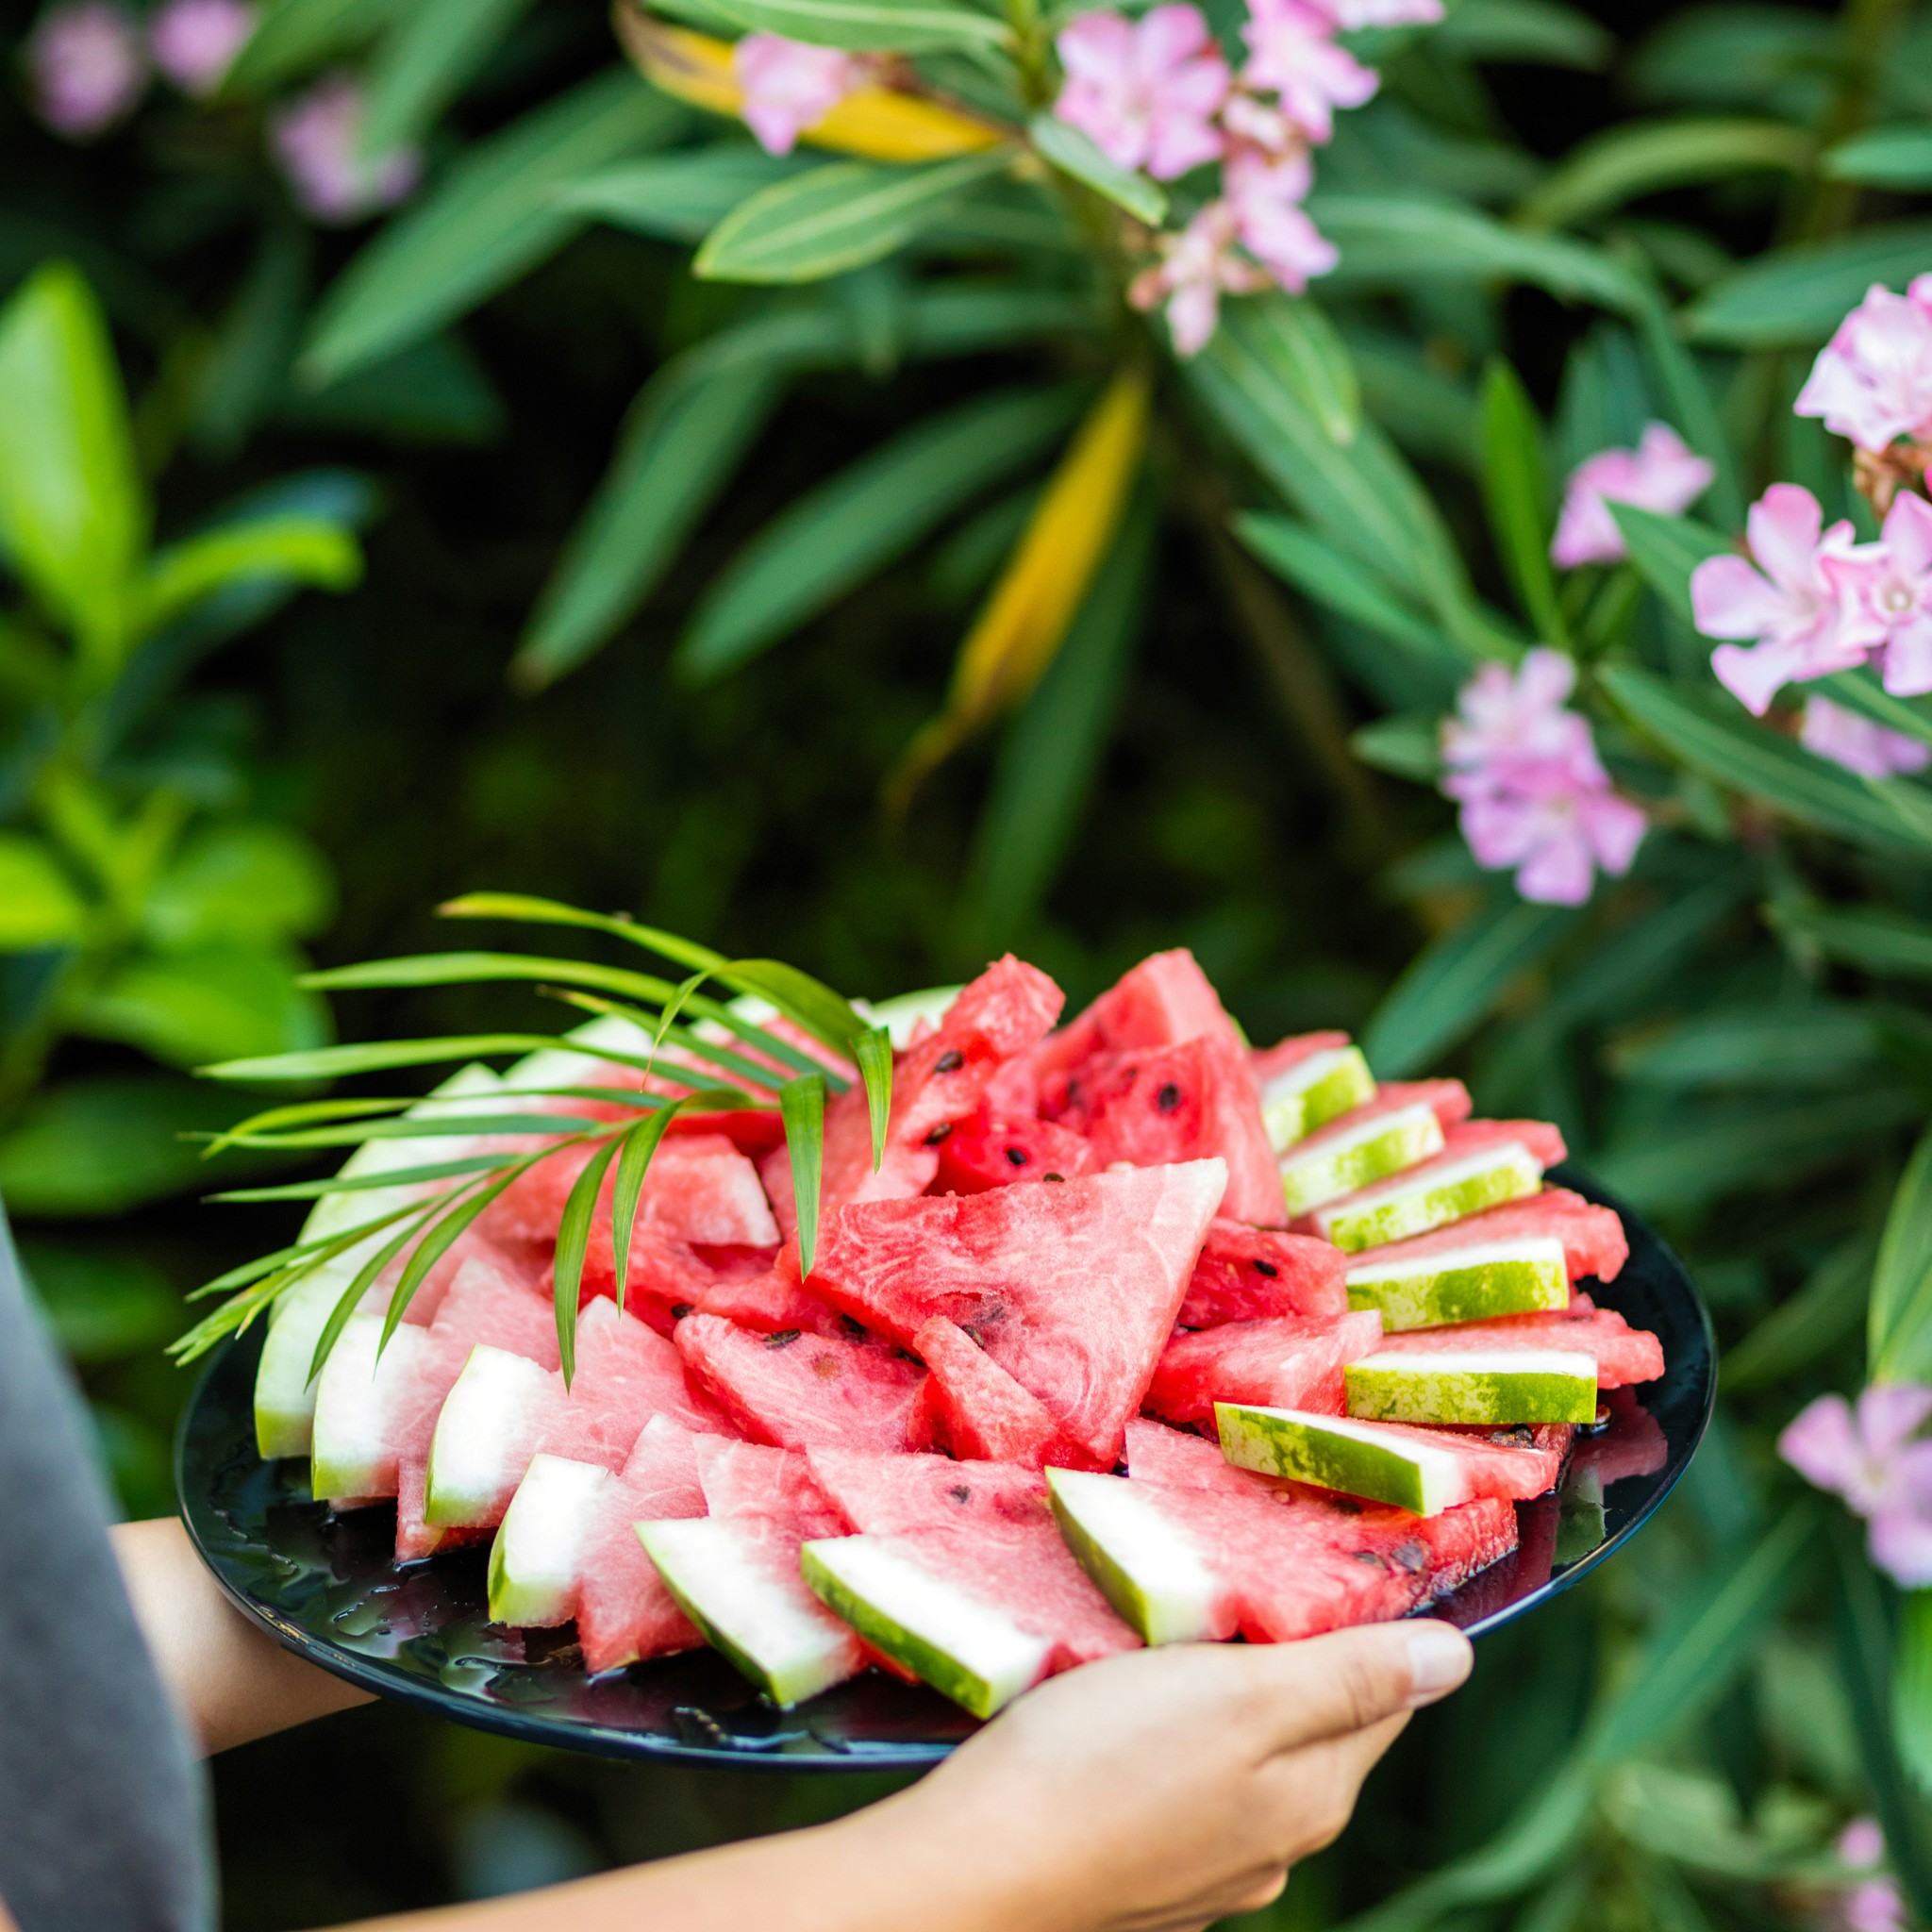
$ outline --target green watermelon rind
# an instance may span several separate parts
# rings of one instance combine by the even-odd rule
[[[575,1611],[584,1537],[596,1498],[610,1479],[608,1470],[553,1455],[535,1456],[493,1536],[487,1570],[487,1598],[490,1622],[512,1627],[549,1627],[566,1621]],[[532,1532],[540,1542],[551,1543],[543,1555],[555,1558],[560,1544],[567,1559],[545,1577],[512,1572],[513,1552],[522,1544],[527,1559]]]
[[[486,1343],[476,1343],[444,1400],[433,1431],[426,1468],[424,1517],[427,1525],[440,1529],[492,1525],[490,1510],[500,1492],[506,1457],[516,1431],[509,1425],[519,1404],[537,1402],[548,1389],[551,1373],[528,1358]],[[483,1452],[482,1467],[462,1468],[475,1448]]]
[[[838,1572],[835,1553],[842,1546],[864,1541],[861,1537],[809,1541],[801,1547],[801,1570],[806,1583],[832,1612],[854,1629],[864,1641],[977,1718],[989,1719],[1028,1686],[995,1684],[893,1617],[858,1591]]]
[[[1293,1150],[1278,1163],[1284,1200],[1290,1216],[1306,1215],[1441,1152],[1445,1142],[1440,1120],[1427,1103],[1419,1103],[1366,1122],[1334,1142],[1297,1153]]]
[[[1262,1117],[1274,1153],[1282,1154],[1316,1129],[1374,1098],[1376,1082],[1359,1047],[1350,1045],[1318,1052],[1266,1084],[1261,1092]]]
[[[1483,1426],[1555,1424],[1590,1424],[1598,1407],[1596,1362],[1589,1354],[1557,1350],[1504,1352],[1473,1348],[1463,1355],[1380,1354],[1362,1357],[1343,1367],[1346,1412],[1352,1419],[1420,1424]]]
[[[1356,1253],[1431,1231],[1499,1205],[1534,1194],[1541,1186],[1541,1166],[1521,1142],[1509,1141],[1481,1151],[1405,1186],[1399,1173],[1373,1191],[1367,1199],[1316,1209],[1314,1219],[1322,1235],[1345,1252]]]
[[[1252,1405],[1216,1402],[1217,1429],[1224,1459],[1235,1466],[1404,1508],[1419,1516],[1433,1516],[1463,1497],[1462,1474],[1452,1454],[1419,1444],[1375,1441],[1357,1432],[1364,1426],[1338,1419]]]
[[[1124,1479],[1113,1475],[1050,1469],[1046,1473],[1051,1508],[1065,1543],[1084,1571],[1114,1608],[1148,1645],[1213,1640],[1227,1633],[1213,1630],[1203,1614],[1179,1591],[1162,1591],[1157,1583],[1141,1580],[1082,1514],[1083,1499],[1099,1494],[1094,1486],[1103,1484],[1129,1488]],[[1166,1566],[1157,1564],[1163,1580],[1173,1581]],[[1176,1524],[1167,1526],[1178,1540],[1186,1535]]]
[[[1562,1242],[1554,1237],[1528,1237],[1515,1241],[1485,1243],[1380,1266],[1371,1261],[1349,1269],[1346,1283],[1350,1309],[1380,1311],[1385,1333],[1395,1333],[1527,1312],[1560,1311],[1570,1305],[1570,1284]]]

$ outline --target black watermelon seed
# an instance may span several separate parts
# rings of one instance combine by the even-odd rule
[[[786,1347],[799,1339],[803,1331],[795,1328],[773,1332],[765,1338],[765,1346],[774,1349]]]
[[[1005,1157],[1010,1164],[1016,1167],[1023,1167],[1029,1163],[1030,1157],[1024,1148],[1009,1144],[1005,1150]]]
[[[941,1123],[934,1127],[924,1139],[924,1144],[929,1146],[938,1145],[947,1138],[953,1129],[953,1123]]]
[[[674,1303],[670,1308],[675,1320],[680,1320],[692,1313],[694,1309],[694,1305],[687,1302]]]
[[[949,1487],[948,1494],[959,1504],[964,1505],[970,1502],[972,1495],[971,1488],[963,1483]]]
[[[1269,1278],[1277,1278],[1279,1272],[1275,1265],[1264,1259],[1255,1258],[1252,1265],[1259,1272]]]
[[[1064,1176],[1057,1173],[1049,1172],[1041,1176],[1043,1182],[1052,1183],[1064,1183]]]
[[[1179,1086],[1172,1081],[1162,1085],[1157,1092],[1156,1101],[1157,1108],[1162,1112],[1173,1112],[1181,1103],[1182,1095]]]
[[[958,1070],[963,1064],[963,1054],[957,1049],[951,1049],[941,1055],[935,1064],[935,1073],[945,1074]]]

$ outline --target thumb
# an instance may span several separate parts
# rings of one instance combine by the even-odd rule
[[[1362,1730],[1387,1718],[1437,1701],[1465,1681],[1473,1666],[1473,1647],[1460,1630],[1441,1621],[1424,1620],[1355,1627],[1321,1637],[1252,1651],[1269,1681],[1260,1690],[1274,1751],[1286,1751]]]

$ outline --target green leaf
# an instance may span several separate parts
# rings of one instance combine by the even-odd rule
[[[1555,228],[1583,222],[1655,192],[1770,169],[1803,175],[1810,167],[1814,145],[1806,132],[1782,122],[1739,118],[1674,119],[1623,124],[1580,143],[1517,209],[1516,220],[1530,227]]]
[[[1616,50],[1615,39],[1602,25],[1579,10],[1553,0],[1457,0],[1429,37],[1432,46],[1470,60],[1534,63],[1592,72],[1607,66]]]
[[[1874,282],[1900,288],[1932,260],[1932,222],[1876,225],[1832,241],[1803,243],[1771,251],[1722,280],[1692,306],[1687,318],[1693,340],[1737,348],[1812,347],[1824,342]]]
[[[287,939],[308,937],[325,928],[334,913],[335,893],[325,858],[308,841],[289,827],[265,821],[214,822],[190,838],[149,894],[142,909],[143,927],[151,944],[170,952],[225,942],[267,949]],[[7,888],[0,883],[0,905],[7,904]]]
[[[1695,7],[1668,16],[1638,51],[1626,76],[1638,97],[1658,104],[1737,107],[1761,112],[1769,104],[1797,119],[1825,108],[1835,63],[1842,59],[1838,21],[1783,4]]]
[[[1832,146],[1822,158],[1821,171],[1827,178],[1896,191],[1923,191],[1932,188],[1932,125],[1921,124],[1870,128]]]
[[[439,1204],[433,1202],[415,1211],[390,1240],[375,1249],[360,1265],[336,1301],[316,1338],[311,1355],[307,1385],[315,1383],[346,1325],[360,1307],[370,1289],[419,1233]],[[386,1346],[391,1330],[387,1323],[380,1345]]]
[[[1902,1767],[1922,1794],[1932,1793],[1932,1591],[1920,1589],[1903,1592],[1897,1632],[1891,1690],[1892,1729]]]
[[[1839,672],[1814,681],[1816,689],[1831,699],[1893,731],[1932,746],[1932,720],[1918,705],[1888,692],[1867,671]]]
[[[156,552],[139,592],[139,614],[131,622],[142,632],[158,629],[216,592],[241,582],[300,584],[340,591],[358,582],[362,566],[360,548],[354,535],[334,522],[292,515],[222,525]]]
[[[882,1163],[891,1111],[892,1071],[892,1044],[889,1030],[875,1025],[859,1036],[854,1043],[854,1054],[867,1095],[874,1172],[877,1172]]]
[[[738,553],[702,600],[674,660],[684,676],[706,682],[748,661],[901,555],[979,492],[1040,457],[1060,438],[1078,408],[1080,392],[1062,387],[979,393],[960,408],[918,424],[795,501]]]
[[[222,81],[221,94],[227,98],[275,88],[331,58],[364,45],[403,11],[405,0],[273,0]]]
[[[52,852],[42,841],[26,833],[0,831],[0,955],[77,943],[84,938],[88,924],[87,907]]]
[[[1432,713],[1392,714],[1357,729],[1349,739],[1350,749],[1361,761],[1376,769],[1414,782],[1434,785],[1442,770],[1440,741],[1441,720]]]
[[[1894,1191],[1872,1278],[1867,1319],[1868,1378],[1874,1381],[1918,1381],[1932,1371],[1932,1131],[1918,1144]]]
[[[853,51],[907,54],[938,52],[949,49],[1003,49],[1011,42],[1008,29],[991,14],[936,0],[713,0],[719,11],[750,31],[769,32],[814,44],[845,48]]]
[[[39,601],[104,662],[111,663],[125,645],[124,600],[147,539],[148,508],[135,456],[125,399],[104,316],[91,290],[75,269],[58,261],[36,271],[0,309],[0,549]]]
[[[1680,339],[1674,321],[1655,289],[1646,284],[1637,321],[1643,357],[1669,415],[1692,449],[1711,463],[1715,475],[1707,493],[1710,511],[1720,526],[1733,529],[1742,525],[1745,513],[1735,454],[1710,383]]]
[[[512,680],[525,690],[541,689],[581,663],[602,647],[648,598],[765,427],[784,390],[780,374],[758,365],[728,370],[696,380],[675,362],[652,376],[627,414],[610,468],[570,538],[539,599],[511,668]]]
[[[559,186],[623,156],[669,142],[690,125],[690,110],[648,88],[627,68],[615,68],[583,84],[465,152],[419,205],[393,221],[357,255],[321,301],[300,365],[302,378],[318,388],[423,340],[519,277],[568,240],[584,219],[557,201]]]
[[[74,1006],[69,1024],[79,1034],[124,1042],[169,1064],[190,1070],[214,1059],[313,1049],[328,1037],[328,1015],[321,1000],[299,987],[286,959],[241,946],[215,945],[129,960]]]
[[[1610,1068],[1624,1079],[1674,1091],[1717,1087],[1783,1090],[1838,1085],[1869,1076],[1880,1056],[1872,1018],[1857,1004],[1822,1001],[1774,1002],[1694,1013],[1668,1030],[1614,1045],[1606,1057]]]
[[[1924,857],[1932,845],[1893,802],[1899,781],[1865,781],[1816,757],[1751,719],[1727,697],[1681,690],[1653,674],[1629,666],[1607,666],[1599,673],[1603,688],[1635,725],[1676,759],[1717,784],[1757,797],[1809,827],[1883,853]]]
[[[1486,370],[1482,398],[1484,502],[1499,556],[1539,638],[1561,650],[1569,647],[1568,628],[1559,607],[1549,555],[1549,488],[1543,458],[1541,424],[1523,383],[1506,359],[1493,358]]]
[[[402,11],[366,70],[367,92],[358,134],[359,152],[365,157],[380,157],[419,142],[443,110],[462,92],[528,6],[531,0],[419,0]]]
[[[738,205],[758,192],[818,165],[804,155],[773,157],[750,142],[733,140],[605,169],[573,181],[558,191],[558,203],[576,214],[600,219],[635,232],[686,243],[697,243]]]
[[[1932,978],[1932,924],[1890,908],[1869,906],[1838,910],[1805,903],[1774,905],[1768,915],[1788,940],[1814,949],[1823,956],[1886,977]]]
[[[567,1391],[574,1377],[578,1293],[593,1215],[606,1173],[619,1150],[615,1141],[607,1142],[593,1156],[573,1184],[559,1220],[554,1261],[554,1296],[561,1371]],[[657,1117],[668,1123],[668,1110]]]
[[[815,1260],[820,1208],[825,1087],[822,1074],[803,1074],[788,1082],[779,1093],[794,1193],[802,1274],[809,1274]]]
[[[1860,1233],[1840,1243],[1813,1271],[1799,1291],[1759,1321],[1721,1360],[1720,1383],[1726,1395],[1764,1388],[1821,1361],[1857,1330],[1863,1319],[1875,1250],[1872,1236]]]
[[[1404,603],[1380,581],[1301,526],[1286,519],[1255,512],[1241,512],[1231,521],[1237,537],[1271,570],[1317,603],[1401,643],[1428,659],[1459,673],[1467,669],[1467,657],[1434,624]]]
[[[739,206],[711,232],[694,258],[691,270],[699,278],[757,283],[792,283],[817,280],[877,260],[896,251],[944,212],[957,198],[1011,166],[1009,152],[994,150],[924,166],[894,168],[858,162],[837,162],[773,185]]]
[[[740,959],[723,963],[716,969],[717,976],[739,991],[762,997],[823,1042],[849,1056],[856,1041],[872,1029],[842,995],[799,970],[778,960]]]
[[[291,389],[283,394],[276,414],[279,422],[307,428],[377,436],[393,445],[475,447],[497,441],[508,428],[508,413],[479,359],[452,333],[429,337],[315,391]]]
[[[1150,226],[1158,226],[1166,217],[1169,198],[1148,176],[1112,162],[1089,137],[1053,114],[1044,112],[1034,115],[1026,129],[1033,147],[1052,164]]]
[[[1671,609],[1687,624],[1694,623],[1689,579],[1698,564],[1714,556],[1729,554],[1733,546],[1717,531],[1693,520],[1664,515],[1620,503],[1607,506],[1624,539],[1632,565]]]
[[[617,1144],[619,1150],[612,1202],[612,1237],[617,1305],[621,1313],[626,1305],[628,1273],[638,1208],[650,1163],[683,1102],[681,1098],[645,1117],[627,1130]]]
[[[204,1076],[219,1080],[247,1082],[308,1082],[403,1067],[434,1065],[504,1054],[520,1054],[551,1048],[558,1044],[554,1036],[527,1033],[498,1033],[341,1045],[223,1061],[199,1069]],[[643,1066],[642,1058],[599,1048],[599,1058]]]

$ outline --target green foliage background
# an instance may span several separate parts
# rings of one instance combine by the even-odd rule
[[[1344,553],[1311,485],[1330,389],[1300,392],[1317,440],[1241,436],[1257,338],[1245,323],[1165,391],[1145,484],[1103,583],[1026,707],[933,778],[902,825],[880,815],[880,781],[942,696],[952,653],[1048,461],[1058,385],[1091,385],[1114,341],[1077,268],[1024,251],[1001,295],[1017,317],[950,359],[921,354],[907,270],[864,269],[804,306],[691,276],[687,248],[723,208],[609,175],[691,127],[618,71],[599,6],[494,8],[492,39],[411,82],[400,8],[284,2],[231,95],[204,111],[158,101],[126,132],[76,151],[0,109],[0,277],[71,260],[100,293],[133,399],[132,454],[165,545],[239,504],[286,508],[361,539],[365,574],[261,566],[212,591],[211,615],[88,658],[88,616],[25,618],[0,636],[1,914],[37,904],[0,955],[0,1180],[52,1318],[85,1376],[128,1511],[167,1507],[166,1441],[183,1384],[158,1355],[190,1285],[287,1237],[277,1211],[200,1208],[170,1133],[235,1110],[175,1071],[208,1058],[311,1043],[330,1021],[293,983],[297,969],[434,944],[425,908],[464,887],[521,888],[634,912],[736,953],[781,955],[853,993],[943,981],[1011,943],[1084,998],[1156,945],[1191,944],[1256,1039],[1324,1024],[1362,1030],[1380,1072],[1463,1071],[1486,1113],[1534,1109],[1682,1245],[1714,1307],[1726,1351],[1724,1412],[1679,1500],[1628,1557],[1536,1620],[1486,1642],[1474,1686],[1404,1739],[1344,1841],[1300,1872],[1269,1924],[1749,1926],[1814,1917],[1840,1822],[1875,1810],[1917,1917],[1932,1905],[1932,1852],[1916,1779],[1932,1774],[1932,1630],[1864,1564],[1856,1535],[1776,1468],[1770,1441],[1805,1398],[1861,1381],[1868,1314],[1877,1364],[1923,1375],[1925,1173],[1907,1156],[1932,1095],[1923,985],[1932,960],[1921,795],[1846,783],[1708,695],[1700,648],[1672,611],[1698,528],[1632,524],[1637,571],[1559,592],[1539,570],[1554,475],[1659,412],[1724,442],[1739,483],[1699,511],[1727,538],[1741,500],[1779,475],[1846,502],[1843,452],[1785,409],[1814,348],[1867,282],[1932,268],[1923,125],[1932,116],[1932,18],[1890,0],[1816,10],[1462,0],[1435,36],[1387,50],[1387,89],[1323,161],[1345,271],[1324,293],[1366,406],[1437,504],[1450,591],[1402,581],[1431,525],[1397,526],[1391,570]],[[857,1785],[631,1771],[541,1756],[383,1707],[236,1754],[216,1768],[231,1926],[320,1924],[799,1823],[871,1794]],[[1473,868],[1429,791],[1433,717],[1510,611],[1579,638],[1612,764],[1659,816],[1634,876],[1578,914],[1526,907]],[[432,186],[376,237],[307,228],[261,160],[260,100],[338,57],[375,65],[397,125],[425,133]],[[710,589],[773,519],[844,469],[954,411],[983,470],[886,547],[853,541],[905,483],[815,534],[837,582],[733,633]],[[547,1018],[460,992],[348,997],[340,1023],[357,1038]],[[684,391],[693,352],[733,326],[824,329],[836,345]],[[388,333],[342,322],[368,245],[387,272]],[[663,504],[710,461],[716,502],[680,532]],[[654,478],[637,449],[667,425],[683,439]]]

